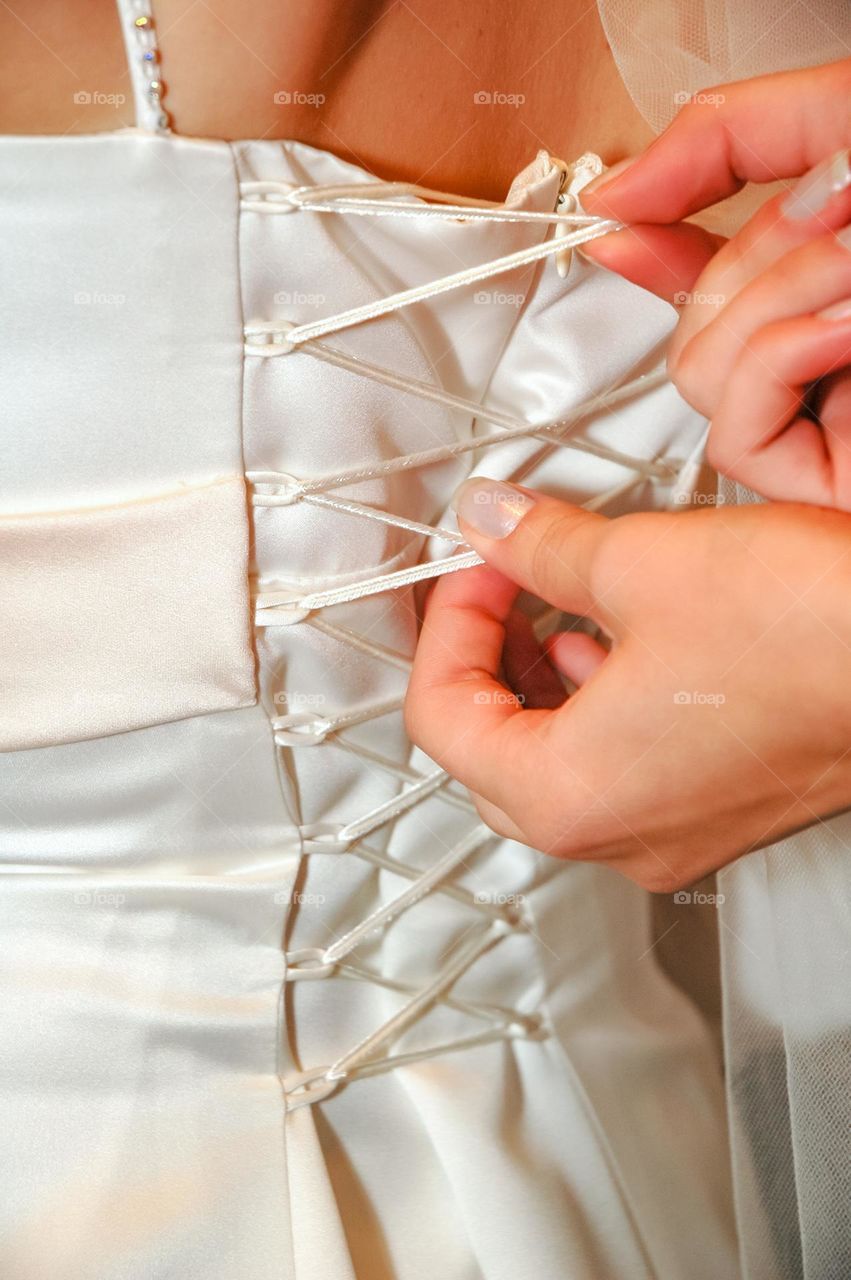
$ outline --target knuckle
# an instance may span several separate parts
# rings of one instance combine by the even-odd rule
[[[743,353],[744,358],[755,371],[760,367],[773,375],[775,371],[777,330],[771,325],[765,325],[752,333],[744,344]]]
[[[567,515],[549,520],[540,531],[533,546],[531,556],[531,571],[533,580],[538,586],[540,594],[548,599],[554,594],[558,593],[560,583],[569,569],[565,553],[569,531],[573,523]]]
[[[594,595],[594,582],[600,547],[590,526],[603,518],[579,509],[566,508],[542,524],[535,534],[535,539],[529,554],[529,570],[538,595],[555,605],[575,599],[577,586],[581,586],[586,594]]]
[[[532,573],[535,581],[542,584],[551,582],[556,575],[553,568],[561,562],[560,550],[563,543],[563,537],[559,524],[555,521],[551,521],[541,532],[536,540],[532,553]]]

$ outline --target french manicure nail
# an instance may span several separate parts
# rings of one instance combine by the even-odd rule
[[[781,212],[788,219],[795,221],[803,220],[821,213],[833,197],[851,186],[851,164],[848,149],[840,151],[818,164],[799,179],[781,205]]]
[[[452,506],[460,518],[478,532],[489,538],[499,539],[507,537],[517,526],[522,518],[535,506],[535,500],[528,495],[512,485],[482,477],[473,477],[460,486],[452,500]]]

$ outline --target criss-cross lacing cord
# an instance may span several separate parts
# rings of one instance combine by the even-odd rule
[[[302,479],[278,471],[247,471],[247,478],[252,486],[252,503],[257,506],[285,506],[300,502],[321,506],[464,546],[458,531],[426,524],[327,492],[436,463],[518,439],[537,437],[556,447],[570,448],[597,456],[628,470],[627,477],[583,505],[590,510],[605,506],[626,490],[644,482],[675,481],[682,464],[663,461],[634,460],[616,450],[590,442],[565,439],[566,432],[591,415],[665,383],[665,370],[658,369],[584,401],[568,418],[548,423],[528,424],[459,397],[440,397],[429,387],[425,398],[437,399],[482,420],[497,422],[499,430],[384,460],[374,464]],[[374,575],[320,591],[306,592],[283,588],[257,592],[255,600],[257,626],[281,625],[299,620],[310,611],[392,589],[482,563],[481,557],[469,550],[461,554]],[[404,388],[417,396],[425,384],[393,375],[394,384],[408,383]],[[309,342],[304,349],[312,354],[317,343]],[[363,362],[351,361],[356,373]],[[377,374],[376,366],[369,366],[372,377]]]
[[[398,793],[347,824],[317,824],[301,828],[305,855],[352,854],[408,881],[407,887],[325,948],[303,948],[287,953],[287,981],[314,980],[334,976],[363,979],[408,997],[394,1014],[334,1062],[293,1075],[284,1083],[290,1109],[322,1100],[346,1081],[473,1045],[542,1033],[538,1016],[449,996],[448,990],[487,951],[509,934],[529,928],[522,911],[482,902],[446,880],[451,873],[497,836],[480,823],[422,873],[366,845],[364,838],[390,825],[429,796],[476,812],[469,801],[450,790],[451,778],[442,769],[423,774],[346,738],[346,732],[373,719],[400,712],[403,699],[397,696],[333,716],[292,710],[273,719],[276,744],[290,749],[332,743],[395,776],[403,785]],[[342,471],[304,478],[276,471],[247,471],[254,506],[283,507],[302,502],[353,517],[377,521],[458,547],[467,546],[457,530],[426,524],[341,495],[338,490],[523,438],[538,438],[548,449],[562,447],[593,454],[628,470],[628,476],[584,505],[599,508],[639,483],[668,482],[675,492],[691,481],[702,456],[702,441],[685,460],[636,459],[606,446],[568,437],[571,428],[593,415],[665,382],[662,368],[590,397],[563,420],[531,424],[449,392],[435,384],[376,365],[320,341],[326,336],[573,248],[619,228],[622,224],[581,214],[526,211],[431,191],[411,184],[366,183],[307,187],[279,182],[242,182],[241,206],[244,211],[276,215],[302,210],[321,213],[487,222],[536,223],[557,227],[559,237],[310,323],[261,322],[245,325],[245,355],[267,359],[301,353],[496,427],[496,431]],[[368,938],[389,927],[424,898],[435,892],[449,893],[489,918],[456,947],[438,973],[422,988],[394,981],[348,958]],[[359,635],[316,616],[318,611],[483,562],[469,549],[443,558],[312,590],[272,585],[255,593],[256,624],[261,627],[306,622],[342,643],[406,671],[410,661]],[[435,1003],[445,1004],[489,1023],[484,1031],[407,1053],[381,1053]]]

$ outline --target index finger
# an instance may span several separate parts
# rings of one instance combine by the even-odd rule
[[[667,129],[638,158],[606,181],[606,174],[583,189],[581,202],[588,213],[610,216],[624,222],[674,223],[735,193],[748,181],[763,183],[799,176],[829,155],[851,144],[851,114],[846,107],[851,97],[851,57],[822,67],[773,74],[708,89],[685,106]]]

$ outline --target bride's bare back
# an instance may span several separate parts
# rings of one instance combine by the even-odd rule
[[[336,153],[385,176],[501,199],[511,178],[540,146],[568,159],[591,147],[611,162],[647,143],[650,133],[622,85],[595,6],[580,0],[478,0],[474,5],[457,0],[311,0],[310,6],[264,2],[248,5],[235,0],[156,0],[153,6],[161,52],[167,104],[177,133],[230,138],[294,138]],[[66,134],[122,128],[134,121],[115,0],[14,0],[0,7],[0,46],[5,50],[0,132]]]

